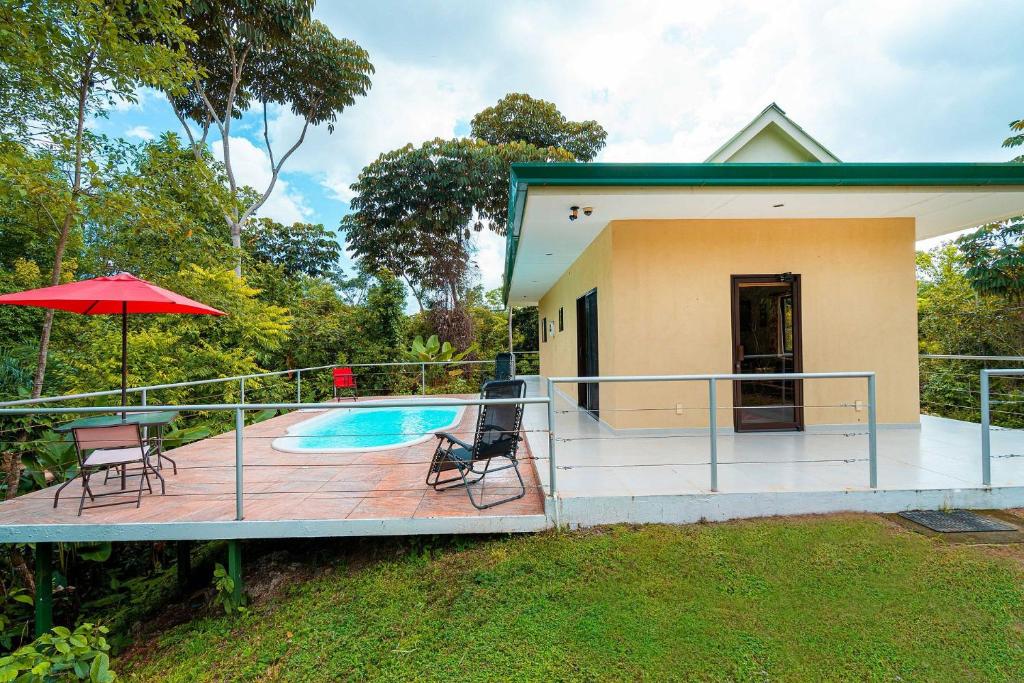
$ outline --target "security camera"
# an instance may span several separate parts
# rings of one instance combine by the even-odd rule
[[[588,207],[583,207],[583,212],[585,216],[591,216],[593,212],[593,207],[587,206]]]
[[[579,215],[579,206],[570,206],[569,220],[574,221],[578,219]]]

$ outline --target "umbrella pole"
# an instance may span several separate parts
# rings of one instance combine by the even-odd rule
[[[121,359],[121,406],[127,406],[127,334],[128,330],[127,319],[127,312],[128,304],[125,300],[122,304],[122,330]],[[126,422],[126,412],[121,412],[122,422]]]

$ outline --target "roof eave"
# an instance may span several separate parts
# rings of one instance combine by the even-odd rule
[[[507,304],[527,194],[529,186],[630,187],[648,186],[653,187],[935,187],[1024,186],[1024,164],[1002,163],[858,163],[826,164],[814,162],[800,163],[702,163],[682,164],[560,163],[527,162],[511,164],[506,261],[503,294]]]

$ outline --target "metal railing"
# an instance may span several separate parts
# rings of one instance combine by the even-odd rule
[[[982,369],[980,373],[981,413],[981,442],[982,464],[982,481],[984,486],[991,486],[991,412],[990,381],[991,377],[1014,377],[1024,376],[1024,369]]]
[[[717,381],[768,380],[865,379],[867,383],[869,488],[877,488],[877,424],[876,401],[876,377],[874,372],[856,372],[723,374],[639,376],[577,377],[552,377],[547,379],[547,396],[553,399],[556,384],[591,384],[647,382],[708,382],[708,391],[710,478],[710,487],[712,492],[718,492],[718,438],[717,411],[725,408],[732,411],[733,407],[718,407],[717,402]],[[553,401],[548,404],[548,446],[550,491],[553,498],[557,490],[557,468],[555,448],[556,436],[554,406]]]
[[[342,367],[353,368],[381,368],[390,367],[397,368],[412,367],[419,368],[420,386],[420,394],[425,396],[427,388],[427,368],[438,366],[486,365],[496,363],[493,359],[481,360],[385,362],[381,363],[344,363],[256,373],[217,378],[213,378],[127,388],[127,394],[140,394],[140,405],[147,406],[149,392],[158,390],[190,387],[203,385],[238,382],[240,402],[244,404],[246,383],[248,380],[289,375],[295,375],[296,391],[296,403],[302,403],[302,374]],[[120,395],[121,389],[99,391],[65,395],[13,400],[0,402],[0,407],[8,407],[80,400],[108,396]],[[536,354],[538,351],[516,351],[514,356]]]
[[[423,407],[423,401],[418,399],[389,399],[385,401],[368,401],[352,403],[280,403],[248,404],[162,405],[147,406],[145,410],[156,412],[179,412],[184,410],[201,411],[234,411],[235,485],[236,520],[244,520],[244,489],[245,411],[313,409],[320,410],[361,410],[378,408]],[[0,408],[0,417],[30,415],[84,415],[122,412],[121,406],[105,406],[101,407],[27,408]],[[549,397],[526,397],[503,399],[464,399],[436,398],[430,400],[430,407],[462,407],[469,406],[550,404]]]

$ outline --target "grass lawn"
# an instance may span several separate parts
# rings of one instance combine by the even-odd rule
[[[115,671],[132,680],[292,680],[361,679],[492,680],[507,679],[874,680],[1024,680],[1024,547],[949,546],[911,533],[875,516],[848,516],[763,520],[708,525],[627,527],[472,541],[437,541],[441,547],[393,543],[383,557],[342,560],[254,606],[248,616],[203,618],[171,629],[114,662]]]

